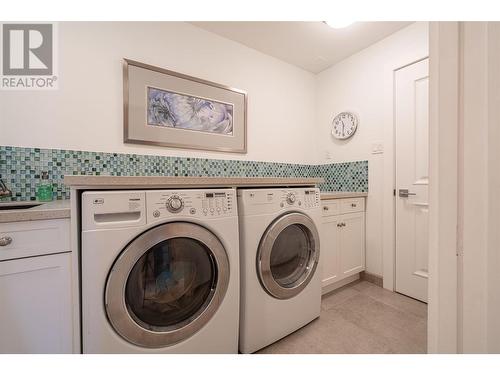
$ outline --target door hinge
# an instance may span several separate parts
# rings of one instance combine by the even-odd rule
[[[396,196],[396,189],[393,189],[393,196]]]

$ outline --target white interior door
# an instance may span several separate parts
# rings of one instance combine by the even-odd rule
[[[428,198],[429,166],[428,85],[429,81],[428,72],[428,58],[396,71],[395,77],[395,101],[396,165],[396,283],[396,291],[427,303],[428,257]]]

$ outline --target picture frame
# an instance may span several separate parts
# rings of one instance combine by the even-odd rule
[[[151,65],[128,59],[123,59],[124,127],[124,142],[128,143],[201,150],[240,153],[247,153],[247,95],[245,91]]]

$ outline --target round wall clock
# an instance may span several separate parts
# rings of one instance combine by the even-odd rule
[[[332,124],[332,136],[338,139],[347,139],[354,135],[357,129],[358,121],[357,116],[350,112],[342,112],[334,117]]]

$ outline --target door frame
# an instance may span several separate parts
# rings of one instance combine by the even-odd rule
[[[462,100],[461,96],[461,35],[459,22],[430,22],[430,97],[429,120],[430,154],[429,158],[430,168],[429,195],[429,258],[428,353],[457,353],[458,349],[458,255],[459,240],[457,233],[460,213],[458,203],[461,188],[459,167],[460,163],[459,146],[462,136],[460,129]]]
[[[429,262],[428,323],[428,353],[457,353],[459,349],[458,344],[460,340],[458,327],[460,291],[459,287],[458,258],[459,239],[457,235],[457,227],[459,220],[459,153],[458,146],[462,136],[460,129],[461,115],[460,111],[461,103],[460,91],[461,79],[461,47],[462,39],[459,22],[429,22],[429,29],[429,196]],[[384,218],[390,223],[386,227],[384,235],[384,288],[394,291],[395,269],[395,198],[394,194],[395,184],[395,154],[389,159],[391,175],[385,177],[392,180],[391,199],[386,200]],[[392,146],[395,147],[395,117],[393,112]],[[447,185],[447,181],[457,181]]]
[[[430,22],[431,70],[432,77],[430,94],[431,116],[431,166],[432,186],[430,198],[432,205],[430,228],[429,289],[428,347],[429,353],[475,353],[500,352],[498,313],[500,309],[498,294],[498,266],[500,259],[498,227],[500,200],[497,193],[500,176],[497,165],[500,142],[498,124],[500,113],[498,104],[500,75],[498,71],[500,30],[499,22]]]
[[[500,320],[499,275],[497,271],[500,264],[500,237],[498,230],[500,219],[500,200],[498,193],[500,174],[497,165],[500,154],[500,134],[498,123],[500,117],[499,102],[500,97],[498,64],[500,60],[498,45],[500,38],[500,22],[430,22],[431,83],[430,98],[431,183],[430,198],[431,211],[430,228],[428,347],[429,353],[500,353]]]

